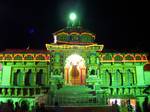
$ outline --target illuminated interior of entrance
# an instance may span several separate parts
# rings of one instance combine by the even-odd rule
[[[67,57],[69,58],[66,59],[65,72],[65,84],[70,85],[84,85],[85,83],[86,69],[85,65],[85,61],[80,55],[76,54],[73,54]]]

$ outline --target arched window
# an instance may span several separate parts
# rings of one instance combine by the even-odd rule
[[[125,57],[125,60],[134,60],[134,56],[130,54],[126,54],[128,55],[125,55],[124,59]]]
[[[29,105],[30,105],[29,101],[25,100],[21,100],[23,101],[20,101],[21,107],[24,107],[24,111],[28,111],[29,109]]]
[[[35,57],[31,54],[30,56],[30,54],[26,54],[25,56],[25,60],[33,60],[34,58]]]
[[[31,69],[29,69],[27,73],[26,71],[25,78],[25,86],[30,86],[30,77],[32,73]]]
[[[16,55],[14,58],[14,60],[23,60],[23,56],[21,55]]]
[[[9,55],[5,55],[5,60],[12,60],[12,56],[8,54]]]
[[[116,70],[115,78],[116,86],[121,86],[123,82],[122,73],[121,74],[120,70]]]
[[[55,69],[54,71],[54,75],[60,75],[60,73],[58,69]]]
[[[136,55],[135,58],[137,60],[141,60],[142,59],[141,55]]]
[[[37,71],[36,80],[36,84],[39,85],[43,85],[43,81],[41,80],[44,80],[43,75],[43,70],[41,68],[38,73]]]
[[[112,60],[112,54],[111,53],[107,53],[103,56],[103,60]]]
[[[127,72],[127,82],[129,86],[132,86],[134,83],[134,73],[130,71],[132,70],[128,69]]]
[[[42,55],[37,55],[36,58],[36,60],[45,60],[45,57],[41,54]]]
[[[17,69],[17,70],[14,74],[13,80],[13,84],[14,86],[18,86],[19,79],[20,69]]]
[[[90,75],[96,75],[95,70],[93,68],[90,73]]]
[[[116,61],[122,61],[123,60],[123,56],[119,54],[115,56],[114,59]]]
[[[102,85],[105,86],[111,86],[112,84],[112,78],[111,73],[107,70],[106,70],[102,72],[104,73],[101,75],[101,77]]]

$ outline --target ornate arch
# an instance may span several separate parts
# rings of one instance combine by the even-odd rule
[[[46,60],[46,55],[44,54],[36,54],[35,57],[36,60]]]
[[[23,54],[14,54],[14,60],[23,60],[24,58],[23,59]]]
[[[135,60],[142,60],[142,58],[141,54],[135,54]]]
[[[116,61],[123,61],[123,54],[122,56],[119,52],[119,54],[115,54],[113,57],[113,60]]]
[[[34,54],[25,54],[24,57],[25,60],[34,60]]]
[[[126,54],[124,57],[124,60],[132,60],[130,61],[134,60],[135,60],[135,59],[134,55],[130,54]]]
[[[13,60],[13,55],[11,54],[5,54],[4,59],[7,60]]]

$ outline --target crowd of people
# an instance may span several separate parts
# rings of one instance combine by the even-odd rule
[[[33,105],[31,110],[30,108],[29,110],[29,105],[24,101],[19,104],[19,102],[15,102],[15,104],[12,104],[14,103],[10,100],[8,100],[8,101],[4,103],[5,102],[0,102],[0,112],[46,112],[46,110],[44,104],[39,105],[37,102],[34,107]]]
[[[29,109],[29,104],[28,106],[27,102],[23,101],[21,103],[17,102],[16,101],[14,105],[13,102],[10,100],[8,100],[8,101],[4,103],[5,102],[0,102],[0,112],[51,112],[51,111],[54,112],[64,112],[62,108],[59,106],[58,102],[55,102],[55,104],[54,108],[50,111],[47,108],[46,110],[44,103],[40,104],[38,102]],[[127,103],[123,103],[120,105],[119,106],[116,99],[115,102],[112,103],[112,107],[110,111],[111,112],[150,112],[150,105],[148,100],[148,96],[147,98],[146,96],[142,104],[142,109],[138,101],[136,101],[136,107],[134,107],[130,104],[130,100],[131,99],[127,100]]]
[[[63,109],[59,106],[57,102],[55,104],[54,108],[50,110],[49,110],[46,108],[44,103],[40,104],[38,102],[33,105],[31,109],[29,109],[29,105],[24,101],[19,104],[19,102],[15,102],[15,104],[13,104],[13,101],[9,100],[6,102],[0,102],[0,112],[63,112]]]
[[[145,98],[141,106],[140,105],[138,101],[136,101],[136,103],[135,108],[132,104],[131,106],[130,100],[131,99],[127,100],[127,103],[123,103],[120,105],[119,106],[116,99],[115,102],[112,103],[112,105],[111,112],[150,112],[150,105],[148,101],[148,97],[145,97]]]

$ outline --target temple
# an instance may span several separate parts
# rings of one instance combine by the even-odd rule
[[[0,52],[0,101],[4,102],[10,99],[14,101],[19,103],[26,102],[30,107],[36,103],[34,102],[43,102],[49,105],[53,105],[57,101],[60,105],[65,106],[96,106],[111,105],[116,99],[119,105],[124,102],[130,99],[132,105],[135,106],[137,100],[141,104],[146,96],[150,97],[149,96],[150,74],[150,64],[147,58],[147,53],[128,53],[122,52],[118,53],[114,52],[103,52],[104,46],[103,44],[97,44],[95,41],[95,34],[83,28],[80,24],[70,21],[66,27],[57,31],[53,33],[54,43],[46,43],[46,50],[7,50]]]

